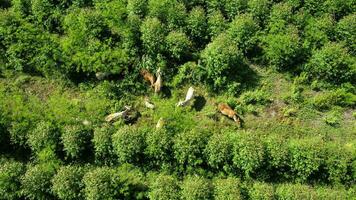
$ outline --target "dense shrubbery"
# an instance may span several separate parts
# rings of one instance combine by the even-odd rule
[[[355,3],[351,0],[278,0],[105,0],[68,0],[62,1],[40,0],[0,0],[0,199],[220,199],[350,199],[355,196],[356,167],[354,125],[356,99],[355,90],[356,68],[355,61]],[[154,74],[160,66],[163,78],[162,94],[150,95],[151,90],[143,82],[139,72],[143,67]],[[109,124],[103,120],[109,114],[120,111],[129,104],[139,117],[134,123],[122,120]],[[228,103],[247,124],[239,130],[231,119],[220,115],[216,109],[219,102]],[[184,98],[186,90],[191,84],[196,89],[194,98],[187,107],[175,107],[176,102]],[[142,102],[141,94],[147,95],[156,107],[152,110],[146,109]],[[96,78],[98,72],[107,73],[106,81]],[[155,130],[154,126],[161,117],[164,126]]]

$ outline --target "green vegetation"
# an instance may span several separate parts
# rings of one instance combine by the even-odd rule
[[[356,199],[356,90],[355,3],[351,0],[147,0],[0,0],[0,199],[152,199],[156,200],[179,199],[193,200],[206,199]],[[146,79],[158,79],[160,75],[164,86],[153,85],[161,91],[155,93]],[[194,96],[182,106],[176,106],[186,98],[186,94],[191,85],[194,89]],[[221,103],[232,108],[224,111],[237,115],[228,117],[221,114]],[[241,122],[241,128],[234,120]]]

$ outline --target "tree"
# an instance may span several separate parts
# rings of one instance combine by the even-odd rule
[[[346,16],[339,21],[336,26],[336,37],[338,40],[339,41],[344,42],[348,48],[351,54],[354,56],[356,55],[356,45],[354,41],[356,40],[356,36],[352,33],[356,32],[356,27],[355,23],[353,23],[356,19],[356,14],[351,14]]]
[[[169,33],[166,38],[166,48],[171,58],[178,61],[182,61],[186,60],[189,56],[191,49],[192,44],[188,37],[183,32],[179,31],[180,32],[173,31]]]
[[[189,176],[184,179],[181,187],[182,189],[181,194],[182,199],[187,200],[202,200],[211,199],[212,195],[212,186],[208,179],[198,176]]]
[[[208,26],[208,30],[209,36],[213,39],[217,37],[219,35],[226,30],[227,26],[227,22],[224,17],[221,11],[215,11],[213,12],[208,14],[208,22],[207,20]]]
[[[201,7],[194,7],[190,12],[187,19],[187,31],[191,41],[193,41],[197,47],[203,47],[207,40],[207,32],[206,34],[207,28],[207,21],[204,9]]]
[[[94,130],[94,133],[92,141],[94,145],[95,157],[96,161],[101,164],[112,164],[114,163],[113,156],[114,158],[113,153],[114,155],[111,137],[114,131],[113,127],[107,126],[102,126],[104,127],[99,127]]]
[[[206,147],[205,152],[207,159],[208,164],[213,168],[220,171],[221,170],[229,171],[231,169],[232,151],[232,145],[231,140],[228,134],[220,133],[215,133],[209,140]]]
[[[118,191],[116,187],[118,183],[117,184],[118,178],[116,174],[115,176],[115,170],[112,169],[107,167],[99,167],[101,168],[96,168],[89,171],[85,174],[83,178],[83,182],[85,186],[84,192],[85,196],[86,199],[91,200],[95,200],[106,199],[110,200],[117,199]]]
[[[56,147],[59,143],[60,131],[52,122],[44,121],[42,121],[36,125],[36,128],[30,133],[28,137],[28,141],[29,145],[33,151],[38,152],[42,150],[44,148],[50,146]]]
[[[89,143],[91,138],[92,132],[85,127],[81,125],[68,125],[64,127],[64,130],[61,137],[63,146],[63,148],[67,156],[71,158],[78,159],[82,157],[85,149],[86,149]]]

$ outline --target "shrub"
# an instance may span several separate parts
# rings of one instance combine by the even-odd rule
[[[145,142],[144,140],[145,136],[143,131],[138,129],[135,127],[126,126],[124,127],[119,129],[116,133],[112,135],[112,139],[113,143],[114,151],[116,154],[120,163],[132,163],[137,164],[141,162],[139,161],[142,161],[144,155],[143,154],[145,146]]]
[[[89,200],[110,199],[116,199],[117,197],[118,191],[116,187],[117,185],[117,177],[115,174],[115,170],[111,169],[107,167],[102,167],[100,168],[96,168],[91,170],[84,175],[83,182],[85,186],[84,193],[85,194],[85,198]]]
[[[347,148],[341,144],[340,144],[336,142],[329,142],[326,147],[326,153],[325,166],[327,170],[328,176],[328,180],[333,183],[337,183],[336,184],[345,182],[351,179],[353,179],[352,178],[348,172],[349,167],[351,166],[353,153],[352,154],[352,149]]]
[[[51,180],[52,178],[55,174],[55,166],[54,166],[50,164],[39,164],[37,165],[29,165],[26,172],[22,178],[21,180],[22,188],[22,193],[26,198],[40,200],[51,199],[53,198],[53,194],[51,190]]]
[[[256,33],[258,32],[259,28],[255,21],[253,19],[251,15],[245,14],[243,14],[238,16],[231,22],[230,27],[227,31],[227,33],[232,40],[236,43],[239,49],[246,53],[253,48],[256,43]]]
[[[201,47],[205,44],[207,39],[206,36],[207,26],[207,22],[204,9],[201,7],[194,7],[190,12],[187,19],[187,28],[188,34],[191,40],[195,43],[197,47]]]
[[[239,132],[235,137],[233,141],[234,146],[233,147],[233,162],[234,166],[243,171],[246,176],[248,177],[253,173],[255,173],[257,169],[263,165],[264,161],[264,148],[258,136],[249,132]]]
[[[259,182],[255,182],[252,187],[249,191],[249,196],[251,199],[260,200],[270,200],[274,199],[274,189],[272,185],[265,183]]]
[[[304,30],[304,35],[305,39],[304,44],[305,48],[312,50],[313,49],[317,49],[323,46],[329,42],[335,34],[334,31],[334,23],[335,23],[332,17],[333,16],[326,15],[318,18],[310,18],[307,22],[307,24]]]
[[[226,34],[221,34],[209,44],[207,46],[201,53],[202,65],[204,68],[199,73],[203,75],[207,84],[210,88],[216,91],[223,89],[226,90],[226,86],[230,89],[229,92],[235,92],[239,89],[237,87],[241,78],[238,75],[240,70],[242,71],[244,66],[243,61],[242,53]]]
[[[231,170],[232,150],[232,144],[228,135],[228,134],[219,133],[215,133],[209,140],[206,146],[205,152],[207,160],[207,163],[213,168],[219,171],[223,169],[227,172],[230,168]]]
[[[334,91],[329,91],[316,95],[313,100],[312,103],[317,109],[322,110],[328,109],[336,105],[340,106],[351,107],[355,106],[355,103],[356,95],[352,94],[345,89],[341,88]]]
[[[227,177],[229,178],[221,179],[215,179],[213,183],[214,185],[214,199],[219,200],[238,200],[243,199],[242,196],[240,189],[241,184],[239,179],[231,177]]]
[[[159,174],[160,175],[154,177],[154,179],[150,185],[150,187],[149,185],[150,191],[148,192],[148,196],[150,199],[159,200],[168,200],[166,199],[174,200],[178,200],[182,198],[180,198],[178,181],[173,177],[169,175]]]
[[[59,142],[59,137],[60,133],[58,129],[51,123],[53,122],[42,121],[36,125],[36,128],[29,134],[28,141],[29,145],[33,151],[37,152],[48,146],[56,146]]]
[[[38,24],[39,26],[43,26],[46,30],[53,31],[57,29],[58,32],[61,27],[61,14],[55,4],[51,3],[53,2],[49,0],[31,0],[31,9],[33,17]]]
[[[112,127],[106,126],[102,126],[104,127],[99,127],[94,130],[94,135],[92,141],[94,146],[95,154],[96,161],[99,163],[108,164],[112,164],[113,162],[113,149],[111,137],[114,131]]]
[[[283,184],[276,187],[276,195],[277,199],[289,200],[308,199],[317,199],[316,195],[314,190],[308,186],[299,184]]]
[[[0,190],[1,198],[4,199],[16,199],[20,198],[21,194],[20,187],[21,185],[20,180],[21,176],[25,173],[25,169],[23,164],[19,162],[8,160],[10,161],[0,161]]]
[[[193,130],[180,133],[174,141],[174,147],[173,145],[174,152],[174,156],[177,161],[181,166],[196,167],[200,165],[205,161],[203,160],[204,154],[204,149],[209,137],[208,133],[205,132],[201,130],[197,130],[193,129]]]
[[[302,48],[300,43],[300,39],[296,27],[289,27],[286,31],[275,33],[277,34],[269,34],[263,39],[265,44],[264,51],[265,51],[265,55],[270,64],[278,70],[284,71],[286,70],[290,70],[295,68],[296,64],[298,64],[301,57]]]
[[[84,151],[88,146],[90,142],[91,136],[92,134],[90,130],[89,130],[85,127],[81,125],[68,125],[64,127],[64,130],[61,137],[63,145],[63,148],[67,156],[71,158],[80,158],[82,155]]]
[[[185,200],[200,200],[211,199],[212,193],[212,187],[210,181],[202,177],[198,176],[189,176],[184,179],[182,184],[181,187],[182,189],[181,194],[181,198]]]
[[[214,39],[216,37],[226,30],[227,26],[227,23],[221,11],[215,11],[213,12],[208,14],[208,20],[207,20],[209,36]]]
[[[271,9],[272,3],[272,1],[270,0],[249,0],[248,3],[248,10],[254,18],[255,19],[261,24],[264,24],[268,17]]]
[[[184,60],[183,61],[187,59],[190,53],[191,46],[192,46],[191,42],[187,36],[184,34],[186,33],[173,31],[169,33],[166,38],[166,48],[169,53],[170,57],[175,60],[180,61]]]
[[[243,13],[247,8],[248,2],[248,0],[228,0],[223,3],[224,7],[224,11],[225,11],[228,18],[230,19],[234,19],[236,15]]]
[[[84,198],[83,190],[84,188],[82,181],[85,171],[83,167],[75,166],[63,166],[58,169],[57,173],[52,179],[52,185],[53,183],[52,189],[53,193],[60,199],[80,199]]]
[[[15,13],[19,15],[20,16],[25,17],[30,14],[31,10],[31,1],[29,0],[11,0],[11,7]]]
[[[347,16],[346,16],[339,21],[336,26],[336,36],[339,41],[341,41],[345,42],[345,43],[352,55],[356,56],[356,45],[354,41],[356,41],[356,37],[354,33],[356,32],[356,26],[354,22],[356,21],[356,14],[351,14]]]
[[[164,31],[163,26],[160,21],[156,18],[147,18],[142,24],[140,28],[141,34],[141,40],[146,53],[151,56],[153,56],[157,54],[162,53],[164,46]]]
[[[310,77],[318,80],[336,84],[339,84],[350,81],[355,80],[356,70],[355,59],[348,54],[346,49],[340,44],[336,43],[329,43],[319,50],[315,51],[312,56],[309,60],[304,69],[310,76]]]
[[[288,146],[286,143],[286,138],[276,134],[272,135],[269,135],[264,141],[266,150],[266,154],[268,162],[270,166],[278,169],[287,166],[289,160],[288,153]]]
[[[147,4],[148,4],[147,0],[128,0],[127,3],[127,12],[130,14],[138,15],[138,16],[142,17],[146,14],[147,10]]]
[[[332,112],[328,112],[327,114],[323,119],[325,123],[331,126],[337,126],[341,123],[340,122],[342,119],[341,115],[339,111],[330,111]]]
[[[346,190],[342,188],[331,188],[319,187],[321,188],[317,188],[315,192],[316,192],[316,195],[317,199],[329,200],[340,199],[352,199],[352,196],[348,194],[347,190]]]
[[[324,144],[321,138],[315,137],[317,138],[294,139],[289,142],[289,147],[290,159],[291,159],[289,163],[292,171],[296,173],[296,177],[297,181],[305,181],[314,173],[316,173],[321,165],[325,155]]]
[[[164,129],[159,129],[161,130],[152,130],[147,133],[146,140],[147,147],[145,151],[145,153],[149,156],[151,161],[155,164],[159,166],[160,166],[164,163],[171,161],[172,161],[171,157],[173,156],[172,145],[173,147],[173,138],[172,134],[168,131]]]
[[[265,91],[260,89],[258,90],[252,91],[248,91],[244,93],[240,96],[240,102],[244,104],[245,105],[251,104],[256,105],[265,105],[271,102],[272,101],[269,96],[269,94]]]
[[[145,182],[143,173],[137,168],[133,166],[128,164],[124,164],[119,167],[116,171],[116,173],[118,177],[119,182],[120,182],[118,187],[117,188],[119,192],[119,198],[117,199],[147,199],[145,198],[147,187]]]

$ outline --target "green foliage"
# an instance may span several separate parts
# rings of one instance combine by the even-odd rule
[[[94,130],[93,138],[92,141],[94,146],[95,154],[95,158],[98,163],[109,164],[113,163],[113,149],[111,137],[114,131],[112,127],[106,126],[102,126],[104,127],[99,127]]]
[[[115,170],[112,169],[107,167],[102,167],[100,168],[96,168],[89,171],[85,174],[83,178],[83,182],[85,186],[84,190],[85,198],[89,200],[95,200],[106,199],[110,200],[118,198],[117,197],[118,192],[116,187],[117,185],[118,178],[115,174]]]
[[[264,162],[264,156],[265,154],[264,147],[258,136],[249,132],[237,132],[233,139],[233,162],[234,166],[243,171],[245,176],[249,177],[252,174],[256,172],[258,168],[262,166]]]
[[[313,100],[312,103],[317,109],[322,110],[328,109],[335,105],[349,107],[347,106],[352,107],[355,105],[356,101],[356,95],[347,91],[346,89],[342,88],[333,91],[329,91],[316,95]]]
[[[356,54],[356,45],[354,41],[356,40],[356,36],[352,33],[356,32],[356,26],[354,22],[355,20],[356,22],[356,14],[351,14],[346,16],[339,21],[336,26],[336,36],[338,40],[344,42],[348,48],[351,54],[355,56]]]
[[[82,125],[68,125],[64,127],[64,129],[61,138],[63,146],[63,148],[67,156],[71,158],[80,158],[83,154],[83,152],[87,147],[90,141],[92,132]]]
[[[185,200],[202,200],[211,199],[212,193],[212,186],[210,182],[206,179],[202,177],[198,176],[187,176],[183,181],[181,187],[182,189],[181,194],[181,198]]]
[[[274,189],[272,185],[265,183],[259,182],[255,182],[252,187],[249,191],[249,195],[251,199],[260,200],[270,200],[274,199]]]
[[[119,188],[119,199],[147,199],[145,198],[147,188],[146,183],[144,179],[143,173],[137,168],[133,166],[128,164],[124,164],[117,168],[116,173],[118,175],[119,185],[115,188]]]
[[[162,129],[158,130],[152,130],[147,132],[146,139],[147,148],[146,148],[145,152],[149,157],[151,161],[152,162],[157,165],[160,166],[163,164],[172,160],[173,152],[171,148],[173,144],[173,137],[171,133],[165,129]]]
[[[42,121],[36,125],[36,128],[30,133],[28,137],[28,141],[29,145],[33,151],[38,152],[44,148],[50,146],[56,146],[59,142],[60,133],[58,129],[54,124],[50,122]]]
[[[240,97],[240,102],[245,105],[252,104],[256,105],[257,104],[261,105],[265,105],[271,102],[272,101],[269,97],[268,93],[265,91],[261,89],[260,90],[250,91],[243,93]]]
[[[191,42],[187,36],[184,34],[186,33],[173,31],[169,33],[166,38],[166,48],[171,58],[178,61],[185,60],[187,59],[190,53],[191,46],[192,46]]]
[[[194,168],[194,167],[198,167],[199,165],[203,164],[204,150],[209,138],[209,133],[203,130],[198,130],[194,129],[189,131],[188,130],[182,133],[181,133],[175,138],[173,147],[174,151],[174,156],[179,164],[182,166],[186,166]]]
[[[331,15],[327,15],[317,18],[310,18],[308,21],[304,31],[304,35],[305,39],[304,44],[305,48],[310,49],[318,49],[329,42],[335,34],[334,29],[334,20]]]
[[[197,47],[201,47],[205,44],[207,39],[206,35],[207,29],[207,21],[205,12],[203,8],[201,7],[194,7],[190,12],[187,18],[187,27],[188,35]]]
[[[18,15],[22,17],[24,17],[30,14],[31,10],[31,1],[29,0],[11,0],[11,9]]]
[[[213,168],[220,171],[222,169],[227,171],[231,168],[232,152],[232,147],[233,145],[230,138],[228,134],[220,133],[216,133],[212,135],[212,136],[209,140],[206,146],[205,152],[207,160],[207,163]]]
[[[114,151],[117,156],[120,163],[132,163],[137,164],[141,162],[143,158],[143,153],[146,145],[145,144],[145,130],[134,127],[128,126],[124,126],[126,127],[121,128],[115,133],[112,135],[112,139]]]
[[[236,43],[239,49],[246,53],[253,48],[256,42],[256,34],[259,28],[255,21],[253,19],[251,15],[245,14],[243,14],[238,16],[231,22],[230,27],[227,31],[227,33],[232,40]]]
[[[153,177],[153,179],[150,184],[149,189],[148,196],[150,199],[159,200],[166,200],[168,199],[173,200],[177,200],[181,199],[180,197],[178,181],[173,177],[169,175],[161,174],[158,175]]]
[[[56,174],[52,179],[52,190],[55,195],[60,199],[67,199],[65,200],[74,199],[80,199],[84,198],[83,190],[84,186],[82,182],[82,179],[84,175],[85,171],[83,167],[77,166],[63,166],[58,169],[58,170]]]
[[[260,24],[265,22],[269,15],[272,3],[272,1],[270,0],[249,0],[248,3],[248,9],[249,11],[256,20],[258,20]]]
[[[29,165],[26,172],[21,179],[22,191],[22,193],[26,198],[31,199],[37,199],[42,200],[49,199],[53,198],[53,193],[51,190],[51,180],[52,178],[55,174],[55,166],[49,163],[50,164],[45,164]]]
[[[205,68],[200,72],[206,81],[207,85],[216,91],[228,87],[230,88],[229,92],[236,92],[237,88],[239,84],[239,79],[238,75],[240,70],[243,70],[242,53],[226,34],[221,34],[209,44],[207,46],[201,53],[202,65]]]
[[[299,184],[283,184],[276,187],[276,195],[277,199],[289,200],[306,199],[316,199],[316,195],[314,190],[308,186]]]
[[[226,30],[227,26],[227,22],[224,17],[221,11],[215,11],[213,12],[208,14],[207,25],[208,23],[209,36],[214,39],[216,37]]]
[[[316,189],[316,195],[318,199],[332,200],[333,199],[351,199],[353,198],[352,195],[348,194],[348,193],[345,189],[331,188],[327,188],[321,187]]]
[[[276,134],[272,134],[274,135],[270,135],[264,140],[265,146],[267,159],[269,165],[275,168],[281,168],[285,167],[288,163],[289,159],[288,161],[289,156],[288,147],[286,143],[286,138]]]
[[[146,18],[144,22],[142,24],[140,28],[141,34],[141,38],[145,51],[148,55],[153,56],[162,52],[164,48],[164,29],[162,23],[156,18]]]
[[[224,9],[228,18],[230,19],[234,19],[236,15],[238,15],[242,13],[247,9],[248,1],[249,0],[227,0],[222,4],[224,5]]]
[[[4,161],[0,161],[0,189],[1,199],[15,199],[20,198],[21,194],[20,187],[21,186],[20,179],[23,174],[24,174],[25,170],[23,163],[15,161],[10,160],[6,160]]]
[[[327,43],[322,49],[315,51],[310,59],[306,65],[304,70],[307,71],[310,76],[311,77],[318,80],[336,84],[339,84],[354,80],[356,75],[356,71],[355,58],[350,56],[345,48],[341,44],[335,43]]]
[[[241,185],[240,180],[236,178],[230,177],[223,179],[217,179],[213,181],[214,187],[214,199],[219,200],[238,200],[243,199],[240,189]]]
[[[325,152],[324,143],[319,137],[313,137],[315,138],[295,139],[290,141],[288,147],[290,155],[290,166],[293,172],[295,172],[297,176],[296,177],[297,181],[306,181],[309,177],[309,176],[318,171],[320,167],[325,156]]]
[[[284,71],[286,70],[290,70],[294,69],[301,58],[302,48],[300,43],[300,39],[296,27],[291,26],[286,30],[282,32],[274,33],[268,35],[263,39],[265,44],[264,51],[265,51],[265,55],[270,64],[278,70]]]
[[[147,10],[147,0],[128,0],[127,3],[127,12],[130,14],[138,15],[138,16],[142,17],[146,14]]]

